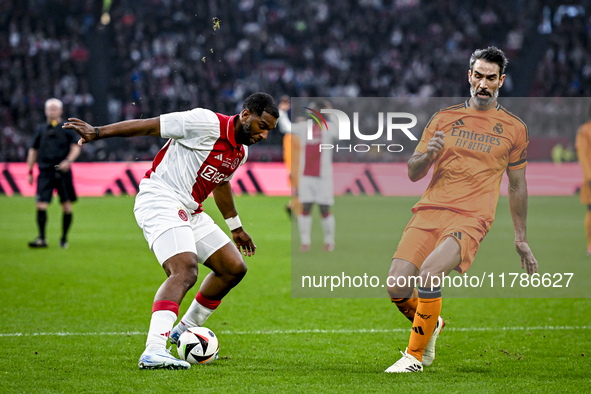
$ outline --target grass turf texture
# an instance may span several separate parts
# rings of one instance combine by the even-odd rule
[[[439,340],[436,362],[422,374],[392,375],[382,372],[400,357],[397,349],[407,346],[410,324],[386,299],[292,299],[290,291],[290,223],[283,209],[285,198],[243,197],[235,199],[243,222],[258,246],[257,255],[247,260],[250,270],[241,284],[231,292],[207,324],[220,338],[220,359],[208,366],[195,366],[187,371],[140,371],[136,363],[143,349],[154,293],[165,277],[133,219],[133,198],[85,198],[76,203],[69,250],[58,248],[61,215],[55,201],[49,209],[48,239],[50,246],[47,250],[30,250],[25,244],[36,235],[33,199],[1,197],[0,202],[0,268],[0,392],[156,392],[432,392],[582,392],[591,390],[591,330],[589,326],[591,299],[444,299],[442,314],[447,324]],[[548,198],[532,197],[530,201],[529,239],[541,265],[549,259],[586,260],[582,221],[585,210],[575,197]],[[501,199],[494,226],[480,249],[475,265],[486,264],[489,255],[506,252],[518,268],[519,264],[514,250],[504,251],[512,235],[506,197]],[[402,220],[392,226],[392,251],[409,216],[409,209],[417,199],[373,197],[376,207],[384,206]],[[338,197],[334,210],[338,224],[360,204],[367,204],[368,197]],[[355,234],[343,230],[337,233],[337,247],[372,247],[366,242],[354,246]],[[222,222],[212,201],[207,200],[206,209],[217,222]],[[579,329],[526,329],[543,326],[587,326]],[[181,306],[181,315],[196,292],[193,288]],[[314,242],[320,247],[321,237],[316,227]],[[201,268],[200,281],[208,271]],[[77,335],[54,335],[61,332]]]

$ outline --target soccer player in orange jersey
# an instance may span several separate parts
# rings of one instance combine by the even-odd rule
[[[290,108],[290,100],[289,96],[282,96],[279,104],[278,105],[280,116],[279,125],[280,123],[280,131],[284,134],[283,141],[283,152],[284,162],[288,171],[289,177],[289,181],[292,192],[292,197],[286,206],[287,210],[291,218],[292,212],[296,218],[301,214],[302,206],[299,200],[297,194],[298,183],[299,173],[299,158],[297,155],[292,158],[292,152],[300,152],[300,139],[298,135],[291,133],[291,123],[288,118],[287,112]]]
[[[400,310],[413,324],[408,346],[401,359],[384,371],[390,373],[422,371],[423,366],[430,366],[435,357],[435,342],[444,325],[441,316],[441,289],[433,277],[447,275],[454,269],[463,274],[470,267],[479,245],[493,224],[503,172],[507,172],[509,180],[509,200],[514,229],[516,249],[521,259],[521,266],[530,274],[537,272],[538,264],[528,244],[526,235],[527,191],[525,175],[528,129],[524,123],[497,103],[498,94],[505,78],[504,71],[508,62],[503,52],[495,47],[475,51],[471,56],[468,74],[471,98],[465,102],[439,111],[430,120],[414,153],[408,163],[409,178],[414,182],[426,176],[430,167],[434,166],[433,176],[427,190],[412,210],[414,215],[405,229],[392,261],[387,284],[390,297]],[[411,280],[401,281],[412,276],[420,278],[417,290]]]
[[[587,212],[585,218],[585,230],[587,241],[587,256],[591,256],[591,121],[588,121],[578,129],[575,145],[578,159],[583,171],[583,184],[581,185],[580,194],[581,203],[587,205]],[[591,114],[591,107],[590,109],[590,116]]]

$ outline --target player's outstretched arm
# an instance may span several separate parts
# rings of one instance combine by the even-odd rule
[[[230,183],[228,181],[224,181],[217,186],[213,191],[214,199],[219,210],[230,227],[233,240],[235,243],[239,251],[245,256],[251,256],[255,254],[256,246],[248,233],[246,233],[241,225],[233,229],[231,225],[239,221],[234,202]]]
[[[515,246],[517,251],[520,256],[522,269],[526,269],[529,275],[538,272],[538,263],[533,254],[528,244],[526,232],[527,210],[528,203],[527,188],[525,176],[525,168],[517,170],[511,170],[507,169],[507,173],[509,180],[509,187],[508,191],[510,210],[513,221],[514,232],[515,236]]]
[[[72,129],[78,133],[81,137],[78,143],[80,146],[85,143],[98,139],[114,137],[154,136],[160,136],[160,120],[158,116],[154,118],[130,120],[119,122],[104,126],[94,127],[87,123],[77,118],[68,118],[68,122],[64,123],[63,128],[68,129]]]
[[[445,134],[441,131],[436,131],[433,136],[429,141],[427,147],[427,151],[423,153],[415,151],[413,155],[408,162],[408,174],[411,181],[415,182],[426,176],[431,165],[444,146],[444,140]]]

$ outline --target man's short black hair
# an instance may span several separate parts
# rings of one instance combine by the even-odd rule
[[[254,94],[253,94],[246,99],[243,104],[243,109],[248,109],[252,113],[260,117],[264,111],[276,118],[279,118],[278,108],[272,96],[266,93],[259,92]]]
[[[485,49],[479,49],[475,50],[471,56],[470,61],[470,70],[473,71],[473,67],[476,60],[480,59],[497,64],[499,67],[500,72],[500,76],[504,74],[506,66],[508,65],[508,60],[505,55],[503,51],[493,45]]]

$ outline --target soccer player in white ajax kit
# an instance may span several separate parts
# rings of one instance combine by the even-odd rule
[[[280,109],[279,124],[282,131],[291,133],[299,136],[301,142],[299,156],[299,176],[297,193],[302,206],[302,213],[298,217],[298,225],[300,236],[301,251],[310,251],[312,222],[311,210],[314,203],[318,204],[322,217],[321,222],[324,234],[324,251],[333,251],[335,247],[335,219],[330,210],[330,206],[334,205],[333,180],[333,173],[332,166],[333,156],[332,149],[321,149],[322,144],[328,145],[333,143],[338,135],[338,128],[337,124],[328,120],[318,125],[312,119],[291,123],[286,112]],[[309,110],[315,110],[318,105],[311,102]],[[331,108],[329,103],[323,103],[324,108]],[[292,157],[296,157],[297,152],[293,152]]]
[[[236,169],[247,160],[248,146],[266,139],[270,130],[275,128],[279,114],[273,98],[266,93],[256,93],[245,99],[241,113],[230,117],[200,107],[189,111],[166,114],[150,119],[124,121],[96,128],[79,119],[72,118],[62,127],[74,129],[81,137],[79,144],[110,137],[159,136],[169,139],[154,159],[152,166],[140,183],[140,189],[135,201],[134,214],[151,249],[168,276],[155,295],[145,350],[138,363],[140,369],[189,369],[190,363],[174,358],[166,349],[167,338],[173,345],[188,327],[201,326],[219,305],[222,299],[246,274],[247,268],[241,254],[248,256],[254,255],[256,247],[251,238],[243,229],[235,207],[229,181]],[[197,280],[199,262],[212,270],[203,281],[199,291],[186,313],[175,327],[181,300]],[[202,209],[202,203],[211,192],[219,209],[230,229],[236,248],[232,245],[229,238]]]

